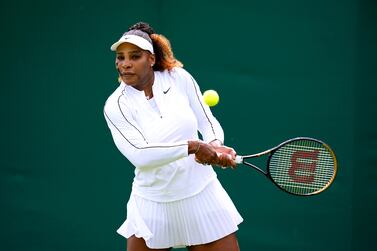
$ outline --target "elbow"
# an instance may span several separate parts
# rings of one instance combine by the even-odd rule
[[[135,168],[142,169],[146,169],[150,168],[156,164],[156,163],[149,158],[149,157],[142,153],[138,150],[135,150],[131,152],[126,152],[121,150],[123,149],[119,149],[122,153],[131,163]]]
[[[151,168],[153,166],[151,162],[146,160],[141,157],[138,158],[136,157],[132,158],[128,158],[128,160],[132,163],[135,168],[143,170]]]
[[[148,156],[148,154],[140,149],[139,147],[125,145],[123,141],[115,141],[116,145],[118,149],[122,154],[122,155],[126,157],[135,168],[139,168],[142,169],[150,167],[152,164],[152,162]]]

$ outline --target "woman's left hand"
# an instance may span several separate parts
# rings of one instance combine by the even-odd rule
[[[216,164],[222,167],[226,167],[231,166],[229,167],[235,168],[236,166],[235,160],[236,156],[236,153],[234,149],[230,147],[222,145],[218,140],[216,140],[209,143],[209,144],[213,146],[218,155],[219,159],[219,163]]]

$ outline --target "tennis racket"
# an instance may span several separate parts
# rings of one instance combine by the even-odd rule
[[[335,154],[329,146],[320,140],[304,137],[299,137],[288,140],[273,148],[253,155],[236,156],[236,163],[241,164],[241,163],[253,168],[263,174],[282,190],[291,194],[298,195],[307,196],[321,193],[331,185],[335,178],[337,171],[337,162]],[[250,159],[262,156],[268,154],[267,167],[266,171],[247,161]]]

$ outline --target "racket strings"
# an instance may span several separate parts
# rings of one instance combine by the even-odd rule
[[[271,176],[274,176],[274,180],[281,186],[293,193],[304,194],[312,193],[326,186],[328,182],[327,181],[331,179],[333,172],[328,172],[324,169],[320,169],[318,172],[318,166],[314,177],[313,172],[307,172],[300,170],[296,170],[293,174],[296,178],[296,180],[292,178],[292,174],[283,169],[281,170],[277,170],[275,177],[273,172]],[[283,176],[282,172],[286,172]]]
[[[271,157],[269,165],[269,169],[271,177],[278,186],[291,193],[304,195],[314,193],[322,190],[329,186],[335,174],[334,167],[334,158],[328,149],[322,144],[318,142],[309,140],[298,140],[285,144],[276,150]]]

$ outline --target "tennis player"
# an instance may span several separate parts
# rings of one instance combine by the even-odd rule
[[[243,220],[226,192],[217,178],[213,166],[228,167],[235,167],[235,151],[231,148],[223,145],[224,133],[219,123],[203,101],[200,89],[194,78],[182,68],[182,65],[174,56],[168,39],[162,35],[156,34],[148,23],[140,22],[130,27],[117,42],[111,46],[111,50],[116,51],[115,65],[119,75],[120,85],[108,99],[104,108],[104,115],[117,148],[134,166],[135,175],[129,200],[127,204],[127,218],[117,231],[121,235],[127,238],[127,251],[160,250],[168,250],[179,247],[185,247],[192,251],[234,251],[239,250],[236,234],[239,225]],[[203,137],[199,140],[198,131]]]

